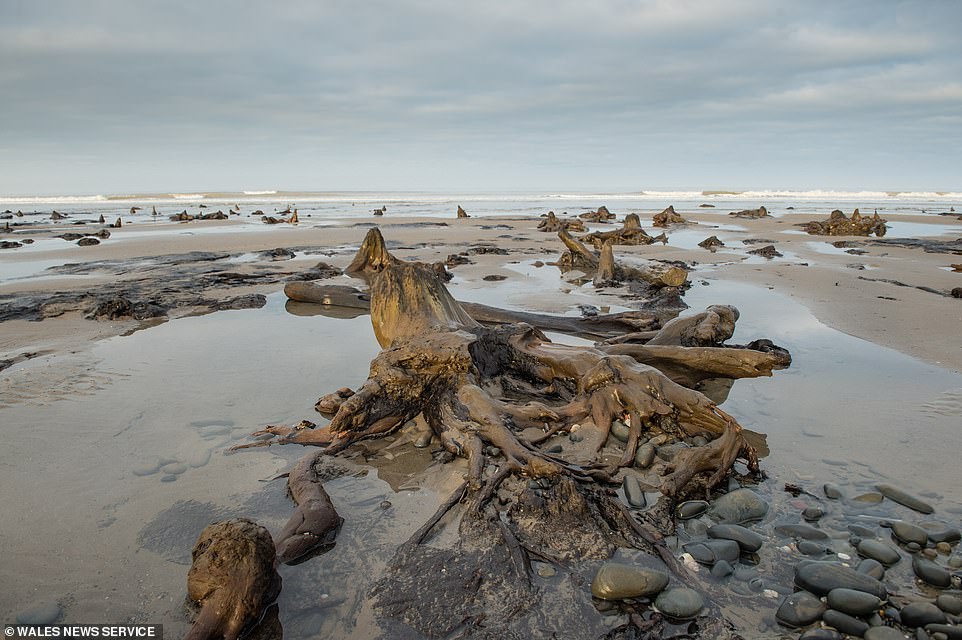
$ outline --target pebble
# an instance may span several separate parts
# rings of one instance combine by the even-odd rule
[[[870,576],[857,572],[853,569],[832,563],[805,561],[798,564],[795,569],[795,583],[800,587],[820,596],[826,595],[835,588],[846,588],[866,592],[884,600],[887,596],[887,591],[883,584]]]
[[[946,622],[945,613],[935,605],[929,602],[914,602],[903,607],[900,612],[900,619],[902,624],[911,627],[924,627],[929,624],[941,624]]]
[[[612,422],[610,431],[612,436],[622,442],[627,442],[629,437],[630,432],[629,427],[620,421],[617,420]]]
[[[811,629],[807,631],[800,636],[799,640],[842,640],[842,635],[833,629],[819,628],[815,629]]]
[[[876,490],[889,499],[909,508],[924,514],[930,514],[934,512],[933,507],[920,499],[905,492],[889,484],[880,484],[876,486]]]
[[[730,576],[734,571],[733,567],[727,560],[721,560],[713,565],[710,572],[713,577],[718,578],[724,578]]]
[[[181,462],[174,462],[163,465],[161,468],[160,466],[160,471],[166,474],[173,475],[179,475],[187,471],[188,467],[187,465]]]
[[[891,627],[881,626],[874,626],[867,630],[863,636],[865,640],[905,640],[906,636],[899,631]]]
[[[385,510],[389,509],[393,506],[391,502],[387,500],[383,501],[379,503],[379,508],[383,510]]]
[[[811,506],[803,510],[802,515],[803,519],[810,522],[814,522],[819,520],[824,515],[824,511],[820,508],[815,506]]]
[[[433,438],[433,433],[429,432],[426,432],[419,435],[415,441],[413,445],[417,448],[426,448],[430,445]]]
[[[927,543],[928,539],[928,532],[924,529],[913,524],[901,520],[891,521],[890,525],[893,535],[900,541],[906,544],[914,542],[923,548]]]
[[[867,558],[873,559],[888,567],[898,563],[901,558],[900,554],[897,548],[880,540],[868,539],[864,539],[859,542],[857,546],[857,550],[860,555]]]
[[[709,516],[715,520],[724,524],[740,524],[760,520],[768,513],[769,505],[758,494],[748,488],[740,488],[721,496],[712,503],[708,511]]]
[[[938,640],[937,636],[941,635],[942,639],[947,640],[958,640],[962,639],[962,626],[952,626],[945,624],[938,624],[935,623],[926,625],[925,630],[929,632],[933,640]]]
[[[664,589],[668,583],[668,577],[664,572],[640,567],[636,567],[614,562],[606,562],[597,572],[591,586],[592,596],[606,600],[619,600],[627,598],[634,598],[654,595]]]
[[[685,587],[668,589],[660,593],[655,601],[655,607],[668,617],[676,619],[687,619],[695,616],[704,608],[704,601],[701,595],[692,589]]]
[[[962,595],[956,595],[943,593],[939,595],[936,601],[936,605],[944,612],[954,615],[958,615],[962,614]]]
[[[829,554],[831,550],[828,550],[823,546],[808,540],[802,540],[796,543],[796,547],[799,552],[805,555],[812,556],[823,556]]]
[[[948,571],[932,561],[917,555],[913,558],[912,567],[915,574],[924,582],[932,586],[940,588],[946,588],[950,586],[951,582],[951,577]]]
[[[561,444],[554,444],[546,450],[548,454],[549,453],[554,454],[559,454],[563,452],[563,448]]]
[[[861,561],[856,568],[856,572],[871,576],[877,580],[881,580],[884,576],[885,572],[884,566],[879,562],[871,558],[866,558]]]
[[[762,536],[755,532],[743,526],[732,524],[717,524],[708,528],[707,532],[709,537],[719,539],[725,539],[737,542],[742,551],[750,553],[758,551],[763,544],[764,540]]]
[[[642,469],[646,469],[651,466],[656,456],[656,450],[655,446],[649,443],[645,443],[637,449],[635,459],[635,464]]]
[[[644,508],[646,505],[646,499],[645,494],[642,490],[637,479],[631,475],[626,475],[623,481],[623,488],[625,496],[629,506],[636,508]]]
[[[842,491],[838,486],[831,483],[827,483],[823,485],[823,491],[826,497],[833,500],[838,500],[844,498],[844,495]]]
[[[940,522],[929,521],[921,523],[919,526],[927,531],[929,540],[933,543],[941,543],[939,542],[952,543],[959,542],[962,537],[962,532],[957,528],[952,527]]]
[[[860,637],[870,628],[868,624],[856,618],[836,610],[829,609],[823,614],[822,618],[825,623],[843,633]]]
[[[962,554],[956,553],[949,557],[948,561],[948,565],[953,568],[957,569],[962,568]]]
[[[583,442],[584,438],[583,434],[576,432],[571,432],[569,435],[569,440],[573,443]],[[637,455],[636,458],[637,461]]]
[[[682,442],[676,442],[676,443],[666,446],[659,447],[656,453],[658,457],[667,462],[672,461],[680,451],[690,448],[689,444]]]
[[[557,572],[554,568],[549,565],[543,564],[538,568],[537,572],[539,576],[545,578],[549,578],[555,576]]]
[[[177,475],[170,474],[172,475],[166,475],[162,477],[161,476],[160,482],[167,483],[174,482],[178,479]]]
[[[855,524],[851,524],[848,526],[848,530],[855,535],[861,537],[865,537],[872,538],[876,536],[876,531],[860,525]]]
[[[683,502],[676,507],[676,517],[682,520],[686,520],[698,517],[708,509],[709,503],[699,500],[692,500]]]
[[[777,610],[775,616],[780,623],[790,627],[803,627],[813,623],[821,618],[827,607],[820,599],[805,591],[799,591],[785,598]]]
[[[828,593],[827,600],[828,606],[834,609],[853,616],[863,616],[868,615],[878,610],[882,601],[874,595],[860,591],[850,589],[841,588],[834,589]]]
[[[24,625],[45,625],[54,623],[62,616],[62,610],[58,603],[52,602],[39,605],[21,613],[16,616],[16,623]]]
[[[826,532],[810,525],[804,524],[779,524],[773,528],[778,535],[805,539],[808,540],[827,540],[829,537]]]
[[[858,502],[872,504],[876,504],[881,502],[885,498],[881,493],[873,492],[866,492],[868,493],[861,494],[852,498],[853,501]]]
[[[717,539],[701,542],[697,542],[685,544],[683,548],[686,552],[690,554],[699,562],[710,566],[719,561],[724,560],[730,562],[734,562],[738,560],[740,553],[740,548],[737,542],[731,540]]]
[[[199,468],[205,466],[209,461],[211,457],[211,449],[200,449],[193,453],[188,460],[188,464],[193,468]]]
[[[951,553],[952,549],[951,545],[947,542],[938,542],[936,545],[937,552],[943,555],[948,555]]]

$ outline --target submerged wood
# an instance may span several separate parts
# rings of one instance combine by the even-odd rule
[[[802,225],[809,234],[818,235],[841,236],[853,235],[864,236],[874,235],[881,237],[885,235],[887,228],[885,219],[880,218],[876,212],[870,217],[861,215],[856,208],[851,217],[847,217],[841,210],[834,210],[826,221],[812,221]]]
[[[316,470],[315,465],[323,452],[313,452],[303,457],[289,474],[288,481],[288,491],[296,506],[295,510],[288,522],[275,539],[275,543],[278,561],[287,564],[295,564],[331,547],[343,521],[337,513],[331,500],[324,488]]]
[[[506,310],[477,303],[460,302],[461,307],[474,319],[485,325],[495,325],[517,323],[525,323],[544,331],[553,331],[591,339],[604,339],[630,332],[645,331],[659,327],[662,322],[677,315],[677,310],[663,312],[633,311],[586,317],[571,317]],[[345,307],[370,311],[370,293],[344,285],[327,285],[314,282],[296,281],[285,284],[284,292],[286,296],[293,301]]]
[[[540,221],[537,227],[539,231],[555,233],[563,229],[566,229],[573,232],[582,232],[586,230],[583,221],[579,219],[566,219],[558,218],[553,211],[549,211],[547,215]]]
[[[763,206],[758,207],[760,208],[743,210],[735,212],[730,212],[728,215],[743,218],[760,218],[769,216],[767,209]]]
[[[607,279],[617,281],[640,280],[656,287],[677,287],[683,285],[687,280],[687,270],[674,265],[651,261],[635,266],[629,266],[615,262],[612,255],[611,260],[612,264],[610,269],[612,277]],[[597,256],[583,244],[572,236],[565,229],[558,234],[567,249],[557,264],[563,269],[578,269],[586,273],[593,274],[597,272],[601,266],[601,257]],[[610,268],[606,263],[605,268]]]
[[[639,216],[634,213],[626,215],[622,229],[600,232],[594,232],[581,237],[582,242],[590,244],[596,249],[602,249],[605,243],[627,246],[648,245],[658,241],[667,240],[663,233],[657,237],[652,237],[642,229]]]

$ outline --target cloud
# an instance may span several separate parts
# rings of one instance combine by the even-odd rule
[[[83,190],[178,189],[188,175],[196,188],[224,187],[239,174],[262,172],[304,187],[319,175],[355,180],[363,188],[524,188],[535,180],[556,179],[561,185],[651,187],[685,184],[699,187],[716,177],[718,165],[746,186],[794,186],[793,180],[817,179],[810,165],[819,148],[830,148],[840,156],[892,155],[894,147],[879,133],[898,128],[900,166],[878,167],[879,182],[899,170],[923,188],[952,187],[938,180],[958,180],[945,167],[958,164],[962,137],[957,124],[962,83],[962,46],[953,30],[962,20],[962,5],[956,3],[850,2],[846,3],[683,0],[578,2],[573,0],[442,4],[425,0],[307,2],[88,2],[7,0],[0,4],[0,109],[6,153],[0,160],[0,191]],[[864,180],[841,161],[828,174],[837,182]],[[943,141],[941,156],[925,148],[932,139]],[[69,164],[82,155],[91,169],[77,170]],[[757,159],[731,166],[731,155],[749,156]],[[405,168],[392,167],[386,159],[392,153]],[[423,184],[398,184],[421,175]],[[128,159],[133,153],[143,160],[133,167]],[[841,188],[887,185],[833,184]]]

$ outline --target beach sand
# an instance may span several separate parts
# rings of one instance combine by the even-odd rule
[[[262,425],[311,419],[317,396],[364,381],[369,361],[379,351],[366,315],[333,314],[285,301],[280,276],[203,288],[205,300],[262,293],[267,301],[261,308],[211,312],[203,305],[180,305],[166,322],[88,320],[76,309],[41,321],[13,319],[0,323],[0,359],[11,363],[0,372],[0,416],[5,444],[0,451],[0,503],[7,506],[0,528],[6,560],[0,564],[0,616],[6,621],[37,607],[57,607],[63,621],[163,622],[174,636],[187,630],[183,599],[190,549],[202,526],[221,517],[244,515],[278,530],[291,511],[282,481],[268,482],[304,453],[297,447],[274,447],[225,455],[225,449]],[[669,227],[667,246],[615,247],[615,258],[681,260],[693,266],[686,299],[692,314],[711,304],[735,304],[742,312],[735,343],[767,336],[793,351],[793,366],[772,378],[738,381],[723,408],[748,428],[767,433],[771,455],[762,465],[777,484],[837,482],[854,492],[886,478],[938,504],[940,514],[958,526],[962,497],[958,491],[958,425],[962,419],[962,301],[947,295],[962,279],[948,267],[962,258],[850,237],[856,256],[794,226],[825,215],[799,210],[773,218],[739,219],[708,210],[678,210],[692,224]],[[245,229],[254,223],[238,220],[126,225],[95,247],[45,243],[44,228],[23,229],[6,240],[37,236],[37,245],[2,252],[0,268],[21,277],[2,280],[0,296],[11,298],[140,286],[161,290],[166,271],[155,258],[198,251],[230,254],[207,265],[211,270],[256,275],[307,270],[320,261],[341,269],[348,264],[370,225],[377,224],[397,257],[433,262],[482,244],[507,251],[469,256],[473,263],[452,267],[454,297],[519,310],[576,315],[580,304],[618,312],[634,304],[622,287],[598,289],[563,278],[553,263],[563,250],[556,235],[537,231],[538,215],[454,219],[383,216]],[[301,566],[285,567],[281,609],[288,636],[371,637],[376,628],[365,593],[398,544],[420,525],[458,482],[464,463],[437,465],[401,437],[362,445],[351,454],[360,474],[326,483],[345,523],[334,551]],[[962,236],[962,222],[918,213],[899,215],[896,234],[953,240]],[[590,631],[602,633],[616,621],[593,613],[590,598],[563,583],[544,586],[581,615],[593,616]],[[734,603],[726,613],[777,638],[770,613]],[[46,265],[108,261],[92,272],[50,273]],[[771,485],[763,489],[777,513],[791,499]],[[783,256],[769,259],[746,253],[767,243],[769,239]],[[275,261],[258,254],[280,247],[293,249],[295,259]],[[714,234],[727,245],[712,254],[696,244]],[[326,282],[361,285],[343,275]],[[642,226],[653,233],[650,214],[642,213]]]

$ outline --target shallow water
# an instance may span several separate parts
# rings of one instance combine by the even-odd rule
[[[164,621],[174,636],[186,629],[182,609],[189,550],[201,528],[211,521],[233,515],[254,517],[276,532],[291,513],[283,480],[268,482],[305,452],[298,446],[262,448],[226,456],[222,452],[261,425],[313,419],[312,403],[324,392],[362,382],[377,348],[367,315],[346,319],[298,313],[277,293],[264,308],[183,319],[94,345],[88,352],[31,360],[1,372],[0,419],[6,442],[0,453],[0,502],[22,506],[0,520],[0,538],[7,555],[0,568],[0,612],[12,615],[43,602],[60,601],[67,621]],[[734,342],[767,337],[790,349],[795,362],[772,378],[737,381],[723,406],[746,427],[767,434],[771,455],[761,463],[772,479],[759,489],[772,503],[772,518],[798,513],[797,501],[780,490],[787,481],[815,491],[826,481],[838,483],[851,495],[885,479],[936,504],[939,515],[959,525],[957,428],[962,420],[962,376],[827,328],[799,303],[766,288],[719,280],[707,271],[708,285],[695,284],[685,297],[694,312],[714,303],[733,304],[742,312]],[[411,473],[429,462],[406,443],[359,447],[376,467],[365,477],[333,480],[325,484],[346,523],[332,552],[282,571],[281,617],[288,637],[366,637],[372,633],[363,597],[397,545],[432,513],[446,485],[463,467],[449,464],[423,487]],[[522,276],[499,283],[454,282],[457,297],[473,292],[480,302],[525,308],[533,287],[553,293],[566,286],[555,267],[535,267],[528,261],[506,267]],[[719,596],[731,614],[750,627],[771,617],[778,600],[747,599],[726,591]],[[570,610],[593,617],[589,597],[559,579],[545,584],[562,614]],[[777,546],[771,543],[760,567],[773,586],[788,586]],[[184,473],[138,475],[161,463],[186,463]],[[905,508],[887,503],[866,514],[912,516]],[[605,300],[585,286],[569,294],[600,305]],[[597,616],[589,625],[606,628],[619,622]]]

